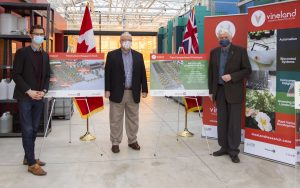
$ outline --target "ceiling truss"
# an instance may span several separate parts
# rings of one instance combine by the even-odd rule
[[[201,3],[201,0],[88,0],[48,0],[52,7],[66,19],[68,24],[68,29],[73,30],[77,30],[80,28],[86,4],[89,2],[91,10],[91,16],[93,23],[94,29],[97,29],[105,31],[109,30],[116,31],[130,30],[131,31],[157,31],[159,27],[166,25],[168,20],[170,20],[177,16],[181,15],[190,10],[190,8],[197,4]]]

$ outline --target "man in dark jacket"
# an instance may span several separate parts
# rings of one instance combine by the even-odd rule
[[[110,137],[112,144],[112,153],[119,153],[119,144],[121,143],[123,132],[123,125],[124,111],[125,113],[125,124],[128,141],[128,146],[135,150],[140,150],[140,147],[137,141],[137,135],[139,124],[139,105],[141,93],[143,98],[147,97],[148,90],[147,85],[146,74],[144,62],[142,54],[136,51],[131,49],[132,37],[127,31],[121,35],[120,40],[121,48],[115,50],[108,53],[107,56],[105,68],[105,97],[110,99],[110,128],[111,132]]]
[[[217,112],[218,130],[218,142],[221,147],[221,149],[213,153],[213,156],[219,156],[229,154],[233,163],[239,163],[240,161],[238,156],[239,152],[239,147],[241,140],[241,124],[242,108],[242,104],[244,96],[244,84],[245,78],[251,74],[251,65],[250,65],[246,49],[235,45],[231,43],[232,37],[230,32],[226,29],[221,29],[218,33],[218,37],[220,46],[212,50],[210,54],[209,73],[209,89],[210,99],[215,102],[218,110]]]
[[[13,80],[15,81],[16,85],[14,92],[14,98],[17,99],[22,133],[22,141],[25,154],[23,164],[28,166],[28,171],[35,175],[41,176],[42,175],[46,175],[46,172],[40,167],[45,165],[45,163],[35,158],[34,149],[42,112],[43,112],[43,96],[48,92],[50,73],[49,56],[42,48],[42,44],[44,40],[44,28],[39,25],[33,25],[30,31],[32,41],[30,46],[19,49],[15,55],[13,67]]]

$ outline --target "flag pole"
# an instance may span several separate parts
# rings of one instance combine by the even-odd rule
[[[176,134],[179,136],[184,137],[190,137],[194,136],[194,133],[193,133],[188,130],[187,123],[187,112],[188,114],[187,109],[189,107],[185,106],[185,126],[184,130],[180,133]],[[183,47],[179,47],[178,52],[178,54],[184,53],[184,51]],[[185,100],[184,96],[183,99],[184,100]],[[185,102],[186,104],[184,105],[187,105],[187,103]],[[178,102],[179,104],[179,99]],[[179,118],[178,121],[179,123]]]
[[[86,120],[87,129],[86,133],[82,136],[80,138],[81,141],[92,141],[96,139],[96,137],[92,135],[89,131],[89,121],[90,109],[87,101],[87,97],[85,97],[85,101],[88,109],[87,122]]]
[[[90,113],[91,113],[87,99],[87,97],[85,97],[85,99],[80,98],[82,99],[80,100],[85,100],[86,105],[88,110],[88,113],[86,117],[87,121],[86,122],[86,133],[82,136],[80,138],[81,141],[91,141],[96,139],[96,137],[90,134],[89,129],[89,121]],[[85,13],[86,15],[86,13],[87,8],[90,13],[90,5],[89,0],[86,5],[86,9],[84,15]],[[84,16],[83,20],[85,17],[85,15]],[[78,49],[78,46],[77,47]]]

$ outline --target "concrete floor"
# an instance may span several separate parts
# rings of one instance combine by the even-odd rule
[[[79,137],[85,132],[85,121],[80,118],[76,110],[70,122],[63,120],[54,120],[52,131],[47,138],[41,159],[47,162],[45,169],[49,174],[44,177],[37,177],[27,173],[27,167],[22,165],[23,151],[20,138],[0,138],[0,188],[13,188],[17,187],[24,188],[46,187],[61,188],[94,187],[109,188],[120,187],[124,188],[145,187],[174,188],[172,187],[202,188],[241,188],[296,188],[300,188],[300,169],[252,157],[244,154],[240,154],[241,163],[237,164],[232,163],[228,156],[224,156],[216,158],[209,155],[206,140],[200,136],[202,122],[197,113],[192,113],[188,115],[190,131],[196,134],[191,138],[180,138],[177,142],[177,130],[178,104],[165,98],[157,98],[149,97],[142,100],[140,107],[140,128],[138,136],[138,140],[141,146],[141,151],[135,151],[128,148],[125,131],[119,154],[112,154],[109,138],[109,121],[108,114],[109,108],[108,101],[105,101],[105,109],[91,118],[91,132],[97,137],[96,141],[87,143],[79,141]],[[180,106],[180,131],[184,125],[184,109]],[[216,139],[208,141],[212,151],[219,149]],[[72,126],[72,143],[69,143],[69,122]],[[38,137],[36,150],[37,154],[43,139]]]

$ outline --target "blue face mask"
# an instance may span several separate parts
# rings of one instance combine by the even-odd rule
[[[231,42],[227,39],[223,39],[219,41],[219,44],[223,47],[227,47],[230,43]]]
[[[44,36],[34,35],[33,40],[35,43],[39,45],[43,43],[44,39]]]

